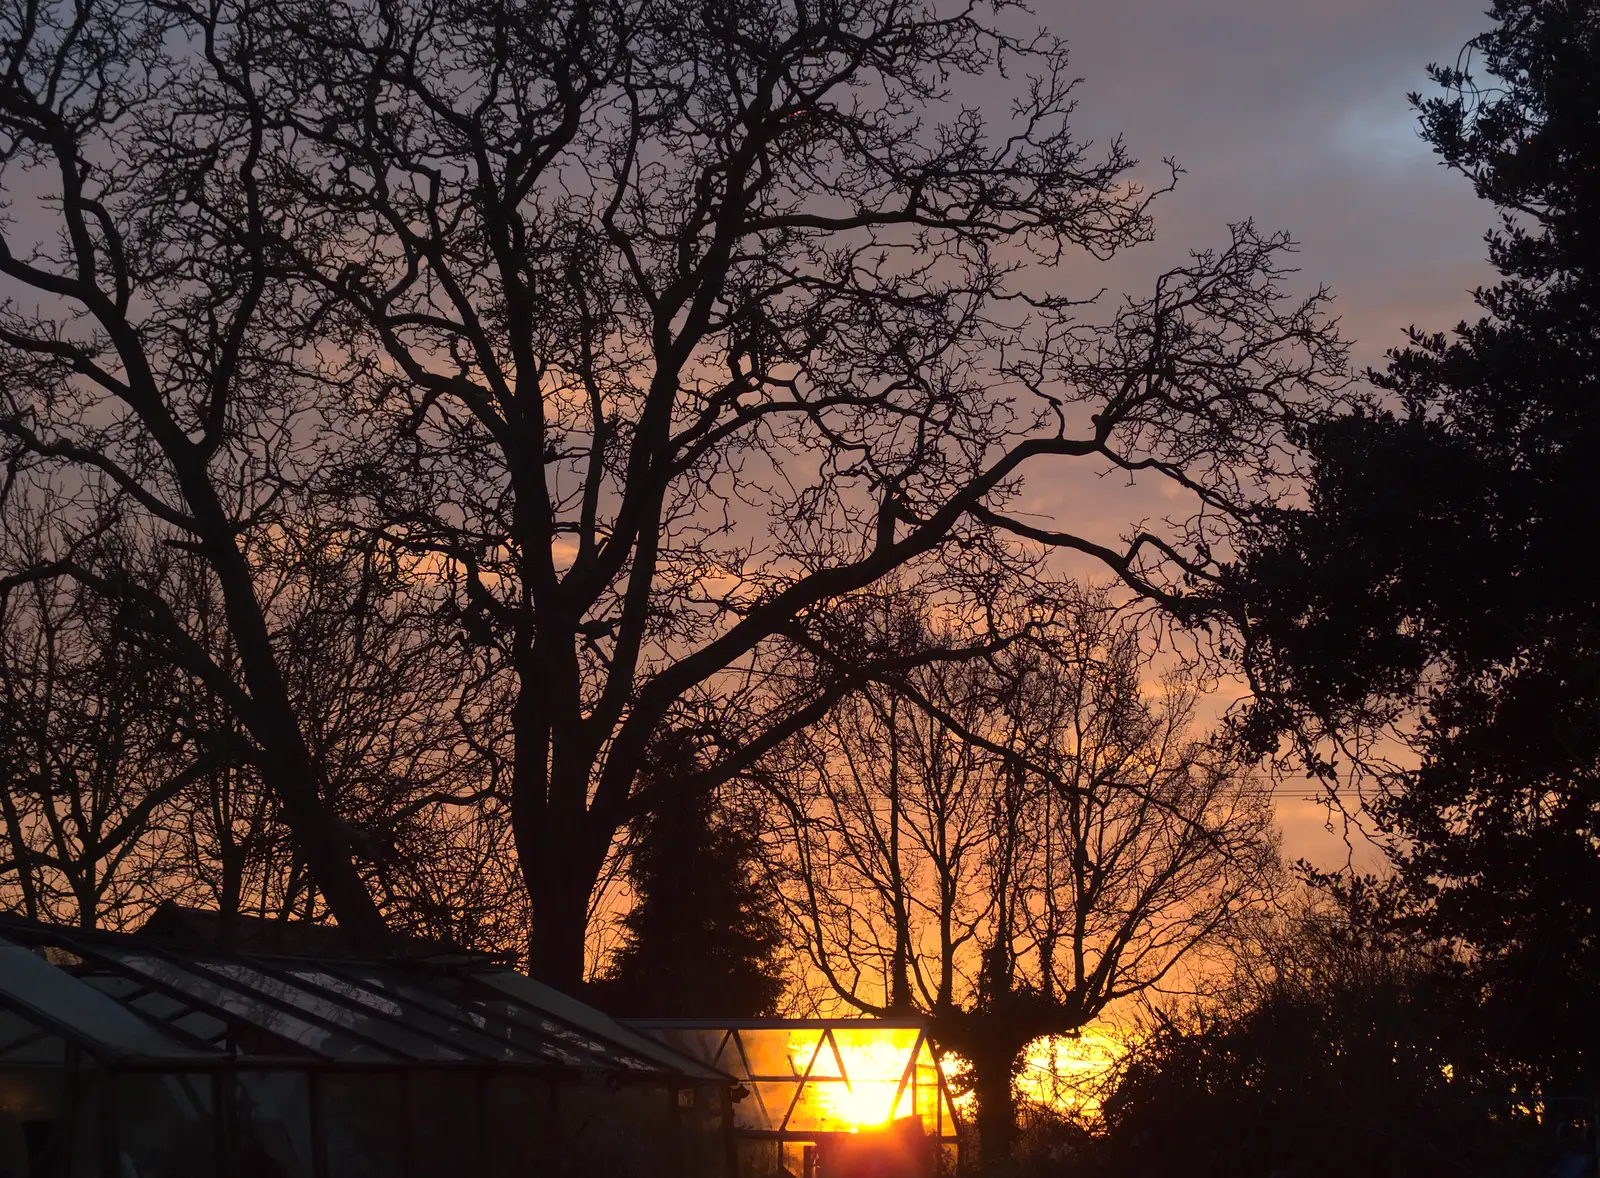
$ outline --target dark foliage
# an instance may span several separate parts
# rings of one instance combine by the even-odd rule
[[[1104,1107],[1105,1125],[1096,1160],[1103,1172],[1127,1178],[1178,1172],[1246,1178],[1319,1178],[1324,1175],[1542,1175],[1561,1146],[1556,1134],[1535,1125],[1511,1076],[1471,1064],[1484,1057],[1476,1038],[1472,993],[1461,985],[1454,965],[1432,953],[1374,943],[1341,914],[1323,913],[1299,919],[1266,945],[1264,960],[1245,970],[1217,1011],[1180,1022],[1164,1017],[1137,1051],[1120,1085]]]
[[[618,1015],[668,1017],[756,1017],[774,1014],[784,986],[780,953],[783,942],[774,899],[752,871],[759,846],[754,830],[718,804],[720,789],[691,783],[702,770],[692,737],[680,731],[661,740],[650,760],[644,787],[660,799],[640,826],[628,873],[637,901],[624,922],[630,937],[608,976],[592,986],[593,998]]]
[[[1498,0],[1492,30],[1473,40],[1457,66],[1430,70],[1444,96],[1414,100],[1425,138],[1503,214],[1488,246],[1502,281],[1476,295],[1484,314],[1449,337],[1418,332],[1375,378],[1386,407],[1322,423],[1304,438],[1316,461],[1308,508],[1274,514],[1235,571],[1252,625],[1251,668],[1264,702],[1251,719],[1263,747],[1289,726],[1316,737],[1394,720],[1420,704],[1416,771],[1395,775],[1376,810],[1430,934],[1470,945],[1483,986],[1489,1049],[1542,1070],[1556,1092],[1587,1089],[1595,1075],[1592,993],[1600,968],[1600,567],[1594,555],[1595,520],[1600,509],[1600,5],[1588,0]]]

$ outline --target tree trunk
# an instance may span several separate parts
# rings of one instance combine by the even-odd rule
[[[584,979],[588,909],[588,889],[570,878],[556,878],[551,872],[525,868],[524,875],[528,879],[531,910],[529,944],[529,971],[530,975],[566,993],[576,995],[581,991]]]
[[[531,976],[574,996],[582,989],[586,960],[586,938],[589,903],[603,860],[591,862],[585,808],[572,805],[573,796],[562,781],[552,781],[522,760],[519,740],[519,761],[513,769],[512,819],[520,865],[530,904],[529,953],[528,970]]]
[[[241,719],[265,754],[258,763],[264,783],[282,803],[282,816],[312,877],[345,935],[361,950],[380,954],[391,948],[387,924],[357,867],[350,843],[330,805],[320,795],[315,761],[303,733],[255,591],[252,572],[234,539],[234,527],[192,451],[170,441],[167,446],[196,519],[206,556],[221,588],[224,610],[252,707]]]
[[[1018,1138],[1017,1107],[1012,1084],[1024,1049],[1034,1036],[1032,1027],[1015,1020],[996,1017],[993,1013],[949,1009],[932,1017],[930,1032],[941,1048],[952,1052],[969,1063],[976,1106],[975,1125],[977,1132],[977,1172],[984,1174],[999,1172],[1010,1158]]]
[[[1018,1136],[1013,1080],[1023,1045],[983,1042],[964,1051],[973,1069],[979,1167],[981,1172],[996,1172],[1009,1160]]]
[[[512,717],[513,748],[511,816],[520,869],[530,904],[528,973],[567,994],[578,995],[584,987],[589,906],[620,819],[604,812],[595,785],[600,751],[582,734],[576,706],[562,706],[562,697],[575,702],[580,686],[572,632],[540,633],[538,644],[524,647],[517,661],[518,684]]]
[[[341,930],[358,949],[380,955],[390,948],[387,925],[357,869],[350,845],[316,792],[311,761],[298,730],[290,731],[286,724],[278,729],[283,738],[281,748],[269,748],[261,766],[263,780],[282,803],[282,813],[314,884],[320,889]]]

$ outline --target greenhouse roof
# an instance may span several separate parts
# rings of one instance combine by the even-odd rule
[[[233,950],[214,944],[182,948],[155,938],[62,928],[0,915],[0,1067],[61,1064],[70,1046],[110,1066],[189,1071],[221,1066],[366,1068],[455,1067],[605,1073],[618,1080],[731,1083],[729,1075],[503,965],[459,954],[430,960],[303,956]]]

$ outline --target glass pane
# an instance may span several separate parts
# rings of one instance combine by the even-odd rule
[[[859,1127],[860,1122],[851,1103],[849,1090],[841,1080],[829,1079],[804,1084],[786,1127],[788,1131],[804,1133],[831,1132],[846,1132]]]
[[[309,1178],[313,1171],[313,1149],[307,1076],[303,1072],[276,1071],[240,1073],[235,1082],[233,1111],[235,1123],[229,1167],[235,1174],[266,1175],[276,1178]]]
[[[42,1021],[61,1030],[65,1035],[103,1055],[157,1056],[177,1060],[190,1060],[194,1053],[178,1044],[160,1030],[98,990],[25,948],[0,941],[0,987],[11,1004],[36,1013]]]
[[[735,1122],[740,1128],[778,1129],[798,1090],[798,1083],[791,1081],[764,1081],[745,1084],[751,1093],[743,1100],[735,1104]]]
[[[825,1031],[812,1052],[808,1043],[809,1035],[796,1037],[792,1044],[795,1051],[794,1060],[797,1067],[814,1079],[843,1079],[845,1075],[843,1059],[836,1043]]]
[[[582,1058],[559,1050],[531,1027],[521,1025],[500,1010],[494,1010],[466,996],[457,983],[441,978],[434,989],[375,972],[351,971],[346,979],[343,973],[337,980],[352,988],[365,987],[393,1002],[404,1017],[447,1038],[460,1040],[463,1050],[491,1059],[518,1062],[568,1063]]]
[[[896,1114],[901,1085],[920,1034],[915,1028],[853,1027],[832,1029],[831,1034],[844,1068],[843,1080],[814,1080],[808,1083],[789,1125],[793,1128],[802,1124],[817,1131],[846,1131],[887,1125]]]
[[[916,1062],[894,1112],[894,1120],[911,1117],[921,1119],[925,1133],[937,1136],[943,1129],[954,1130],[948,1119],[941,1120],[940,1106],[942,1099],[939,1085],[940,1075],[929,1044],[924,1040],[917,1053]]]
[[[709,1061],[713,1066],[730,1075],[740,1078],[747,1078],[748,1072],[735,1034],[730,1032],[696,1032],[695,1044],[703,1045],[715,1042],[717,1046],[716,1054]],[[692,1051],[687,1043],[680,1050]],[[702,1054],[695,1058],[705,1058]]]
[[[27,1064],[63,1064],[65,1059],[65,1044],[59,1037],[11,1011],[0,1011],[0,1065]]]
[[[402,1018],[405,1013],[400,1004],[364,985],[359,985],[321,969],[309,968],[295,968],[287,971],[289,977],[312,984],[350,1002],[396,1019]]]
[[[164,985],[197,1001],[221,1009],[242,1022],[271,1036],[332,1059],[381,1061],[395,1058],[397,1053],[387,1052],[352,1039],[332,1029],[318,1025],[214,980],[188,971],[161,958],[133,951],[117,950],[114,955],[118,963],[127,970]],[[255,1045],[246,1045],[251,1050],[259,1050]]]
[[[195,969],[219,976],[280,1003],[286,1003],[318,1019],[339,1025],[404,1057],[426,1060],[451,1060],[463,1058],[463,1053],[396,1024],[399,1007],[375,995],[369,995],[369,1001],[358,1002],[341,995],[330,995],[297,985],[291,977],[280,977],[262,972],[247,964],[228,961],[195,961]]]
[[[738,1178],[784,1178],[785,1171],[782,1165],[784,1145],[778,1141],[741,1139],[735,1143]],[[790,1172],[799,1176],[802,1170],[796,1169]]]
[[[815,1171],[815,1146],[809,1143],[793,1142],[784,1142],[781,1147],[780,1160],[782,1175],[794,1178],[810,1178]],[[808,1163],[809,1156],[812,1160]]]
[[[657,1027],[647,1029],[650,1036],[682,1054],[737,1076],[743,1076],[743,1066],[739,1059],[736,1045],[727,1031],[721,1028],[679,1027]]]
[[[108,1101],[112,1099],[115,1077],[100,1067],[91,1064],[80,1067],[74,1083],[75,1090],[66,1105],[71,1109],[71,1130],[63,1144],[68,1155],[64,1171],[40,1170],[41,1174],[65,1174],[72,1178],[104,1178],[109,1144],[105,1136],[110,1120]]]
[[[780,1077],[799,1076],[822,1040],[823,1030],[815,1028],[758,1028],[738,1030],[739,1035],[752,1077]]]
[[[556,1132],[553,1120],[553,1098],[550,1081],[527,1074],[502,1073],[489,1075],[486,1102],[487,1135],[485,1175],[535,1175],[555,1172],[551,1154]]]
[[[208,1076],[137,1074],[121,1076],[117,1081],[116,1116],[119,1173],[161,1175],[165,1178],[209,1178],[217,1171],[217,1136],[212,1118],[211,1080]]]
[[[420,988],[388,984],[376,976],[348,979],[322,970],[294,969],[292,976],[406,1023],[436,1039],[443,1039],[462,1055],[497,1061],[520,1060],[539,1056],[523,1049],[505,1036],[496,1036],[487,1018],[442,1005],[438,1007],[418,1001]]]
[[[940,1133],[944,1138],[952,1138],[958,1135],[957,1131],[958,1121],[956,1113],[952,1105],[947,1091],[941,1091]]]
[[[397,1078],[392,1074],[330,1074],[317,1077],[316,1096],[325,1151],[327,1178],[391,1178],[403,1172],[410,1134]]]
[[[605,1065],[645,1073],[678,1072],[686,1066],[683,1060],[665,1051],[658,1042],[601,1012],[526,976],[508,969],[473,975],[475,985],[506,996],[524,1008],[539,1013],[546,1036],[595,1055]]]
[[[833,1029],[832,1035],[844,1060],[847,1075],[854,1081],[893,1081],[896,1085],[904,1073],[920,1037],[920,1031],[914,1027],[898,1027],[853,1026]]]
[[[145,982],[138,979],[107,974],[83,975],[80,980],[154,1019],[178,1028],[199,1039],[220,1044],[226,1034],[226,1023],[205,1012],[198,1010],[187,1002],[160,991],[152,990]]]
[[[500,983],[508,984],[500,973],[471,978],[463,993],[463,1000],[490,1013],[493,1017],[513,1022],[519,1027],[536,1033],[544,1044],[546,1053],[566,1064],[578,1067],[628,1067],[643,1071],[654,1070],[650,1063],[617,1050],[610,1045],[545,1016],[520,995],[505,993]]]
[[[559,1164],[529,1178],[559,1175],[575,1178],[666,1178],[685,1175],[678,1146],[680,1132],[666,1086],[647,1082],[612,1087],[600,1084],[558,1084],[554,1119],[558,1139],[553,1151]],[[705,1178],[697,1173],[686,1178]]]
[[[414,1134],[408,1159],[409,1174],[478,1176],[490,1173],[484,1166],[487,1082],[479,1077],[464,1073],[416,1070],[405,1077],[409,1122],[422,1128]]]
[[[54,1070],[0,1071],[0,1171],[15,1175],[48,1174],[57,1164],[63,1136],[59,1122],[62,1073]]]

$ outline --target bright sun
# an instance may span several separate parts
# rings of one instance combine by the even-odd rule
[[[790,1124],[804,1124],[818,1130],[854,1132],[885,1127],[905,1117],[921,1117],[929,1132],[937,1132],[950,1112],[941,1113],[940,1069],[919,1032],[913,1028],[833,1028],[828,1034],[813,1028],[797,1029],[787,1037],[788,1072],[805,1080],[790,1106],[784,1097]],[[1025,1102],[1092,1119],[1098,1113],[1102,1086],[1114,1073],[1127,1045],[1116,1034],[1099,1028],[1074,1036],[1039,1040],[1029,1045],[1016,1082],[1017,1097]],[[966,1092],[954,1102],[961,1114],[971,1116],[972,1093]],[[954,1057],[944,1057],[946,1068],[961,1066]]]
[[[811,1074],[806,1093],[814,1114],[822,1121],[851,1131],[881,1127],[898,1118],[924,1114],[937,1098],[937,1091],[926,1091],[931,1077],[905,1076],[919,1037],[915,1031],[896,1031],[865,1034],[836,1030],[831,1043],[814,1032],[798,1032],[790,1040],[790,1057],[796,1073]],[[920,1064],[926,1050],[918,1051]]]

